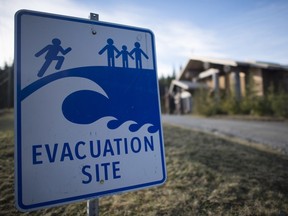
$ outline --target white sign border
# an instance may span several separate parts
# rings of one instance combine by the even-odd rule
[[[129,30],[146,32],[152,34],[152,41],[153,63],[157,77],[157,68],[155,50],[155,43],[154,34],[148,29],[141,28],[110,23],[67,16],[54,14],[28,10],[19,10],[15,15],[15,37],[14,56],[15,62],[14,75],[15,73],[14,82],[15,89],[14,94],[14,99],[15,107],[14,111],[15,117],[14,123],[15,135],[15,150],[14,154],[15,172],[15,196],[17,208],[21,211],[28,211],[40,209],[87,200],[108,195],[142,189],[163,184],[166,180],[167,176],[166,171],[166,167],[163,134],[162,127],[160,127],[159,136],[160,141],[161,155],[163,178],[158,181],[137,185],[100,192],[82,195],[68,198],[30,205],[24,205],[22,201],[22,172],[21,155],[22,151],[21,134],[21,101],[20,97],[21,85],[21,44],[20,40],[21,36],[21,15],[30,15],[54,19],[58,19],[68,21],[109,27]],[[159,88],[157,88],[158,94],[158,102],[159,100]],[[161,123],[161,113],[159,117]],[[160,110],[160,101],[159,104],[159,114]]]

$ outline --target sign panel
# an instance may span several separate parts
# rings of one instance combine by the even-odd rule
[[[157,77],[154,35],[150,30],[45,13],[22,10],[15,14],[15,85],[16,147],[15,156],[16,196],[18,208],[24,211],[89,199],[115,193],[140,189],[165,183],[166,174]]]

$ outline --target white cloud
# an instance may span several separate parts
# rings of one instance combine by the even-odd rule
[[[181,65],[187,62],[187,59],[193,55],[204,55],[221,56],[222,54],[217,52],[218,48],[217,42],[213,35],[213,32],[206,31],[201,29],[194,26],[189,23],[182,22],[175,20],[170,23],[166,23],[155,29],[155,33],[157,37],[157,50],[159,58],[163,59],[172,68],[173,65]],[[160,74],[164,74],[171,73],[171,69],[168,71],[162,71],[162,68],[159,69]]]

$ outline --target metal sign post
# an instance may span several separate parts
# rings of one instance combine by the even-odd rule
[[[88,200],[87,203],[87,216],[99,216],[99,198],[95,198],[97,199]],[[99,20],[99,15],[94,13],[90,13],[90,20],[100,21]]]
[[[87,216],[99,216],[99,198],[95,198],[97,199],[89,200],[87,202]]]

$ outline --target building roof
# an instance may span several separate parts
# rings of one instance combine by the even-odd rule
[[[177,80],[182,80],[184,77],[185,72],[189,71],[193,73],[193,71],[198,71],[198,73],[207,70],[212,67],[212,68],[216,66],[221,66],[228,69],[226,70],[228,70],[232,67],[252,67],[264,69],[279,70],[287,70],[288,72],[288,65],[283,65],[275,63],[260,61],[252,61],[254,60],[246,61],[239,61],[228,59],[211,58],[207,57],[194,57],[190,59],[189,60],[186,65],[180,73],[178,77],[177,76]]]

